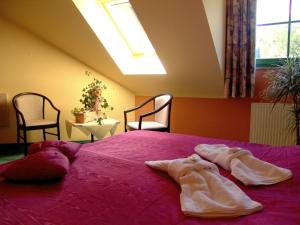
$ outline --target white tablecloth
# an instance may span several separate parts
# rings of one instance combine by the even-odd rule
[[[103,120],[103,124],[101,125],[100,125],[95,121],[84,123],[75,123],[74,121],[66,120],[66,122],[65,120],[67,133],[69,138],[71,138],[72,130],[73,127],[75,127],[82,131],[87,136],[92,134],[93,135],[98,139],[100,139],[104,138],[109,132],[111,136],[115,133],[117,127],[120,122],[119,121],[114,119],[109,118]]]

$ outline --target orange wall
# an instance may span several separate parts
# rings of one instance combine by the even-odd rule
[[[248,98],[244,99],[218,99],[196,98],[187,98],[177,97],[173,99],[171,118],[171,132],[188,134],[204,136],[218,138],[245,141],[249,141],[250,123],[251,102],[259,102],[263,101],[261,93],[265,85],[265,80],[263,77],[264,70],[257,70],[255,96],[253,99]],[[149,97],[141,96],[136,96],[136,105],[138,105],[147,99]],[[139,111],[136,115],[137,120],[138,115],[143,111]]]

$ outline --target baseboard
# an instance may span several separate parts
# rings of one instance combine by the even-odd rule
[[[23,152],[24,151],[23,147],[24,148],[23,144],[11,143],[9,144],[0,144],[0,156],[7,155],[9,155]]]

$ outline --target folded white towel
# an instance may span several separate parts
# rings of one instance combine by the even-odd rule
[[[245,185],[269,185],[277,183],[288,179],[293,176],[290,170],[276,166],[270,163],[261,160],[254,157],[250,151],[245,150],[238,147],[233,148],[229,148],[228,146],[220,144],[212,145],[204,144],[200,144],[195,147],[196,153],[212,162],[216,163],[225,169],[230,171],[231,169],[231,174]]]
[[[262,209],[262,205],[259,203],[250,199],[241,189],[228,179],[220,175],[217,166],[209,162],[202,159],[198,155],[194,154],[187,158],[182,158],[173,160],[151,161],[146,161],[145,164],[153,168],[167,172],[181,187],[180,201],[182,210],[185,215],[207,218],[228,217],[234,217],[251,214]]]

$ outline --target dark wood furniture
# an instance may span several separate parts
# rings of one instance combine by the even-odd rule
[[[124,111],[125,125],[125,133],[129,130],[148,130],[159,131],[170,132],[170,122],[171,108],[173,96],[171,94],[167,93],[163,93],[155,96],[149,99],[140,105],[134,108]],[[146,105],[153,103],[154,109],[151,111],[140,115],[139,120],[138,122],[128,122],[127,119],[127,113],[134,111],[141,108]],[[146,117],[151,116],[151,115],[155,115],[155,120],[153,121],[144,121],[142,120]]]
[[[24,152],[27,156],[27,131],[33,130],[37,130],[42,129],[43,131],[43,139],[46,140],[46,134],[54,135],[58,137],[58,140],[60,140],[60,131],[59,124],[60,110],[54,106],[50,99],[45,96],[41,94],[29,92],[20,93],[13,97],[12,102],[14,108],[16,113],[17,129],[17,143],[20,144],[20,140],[22,139],[24,143]],[[45,119],[45,106],[47,102],[51,108],[56,111],[56,121]],[[49,128],[57,128],[57,133],[52,133],[45,130]],[[21,130],[24,133],[21,136]]]

